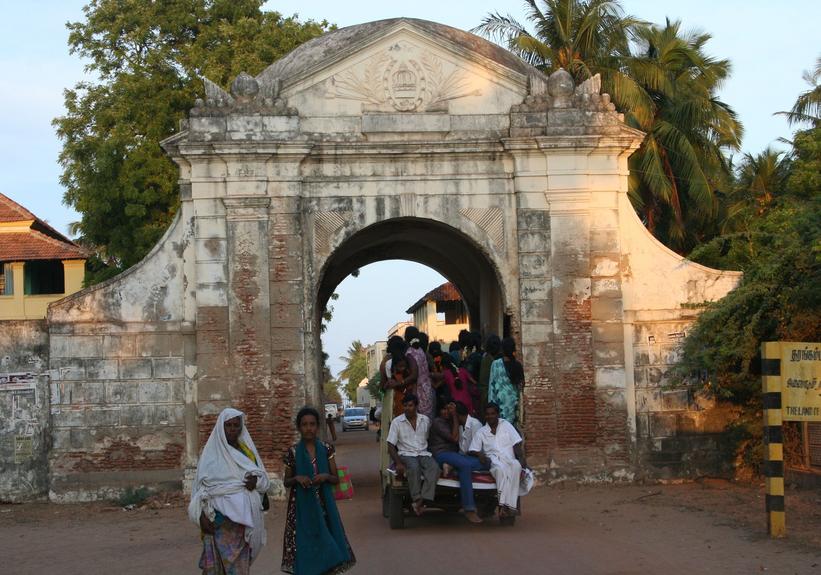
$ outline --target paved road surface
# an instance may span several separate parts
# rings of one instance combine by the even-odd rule
[[[353,573],[409,575],[468,572],[472,575],[493,574],[669,575],[726,574],[821,574],[819,551],[782,541],[770,541],[760,533],[734,527],[729,520],[675,506],[647,506],[648,486],[537,489],[525,501],[523,515],[514,528],[504,528],[490,522],[475,527],[456,515],[445,516],[433,513],[421,518],[407,519],[405,530],[391,531],[381,514],[376,467],[377,449],[374,432],[339,433],[338,462],[350,466],[356,491],[355,500],[340,502],[344,523],[359,561]],[[195,574],[199,550],[197,533],[180,508],[126,512],[118,510],[104,511],[100,506],[0,505],[0,574],[54,574],[68,575],[109,574],[123,575],[166,574]],[[279,572],[284,505],[276,503],[267,518],[269,544],[253,567],[254,575]]]

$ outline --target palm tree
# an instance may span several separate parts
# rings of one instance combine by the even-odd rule
[[[351,400],[355,400],[356,394],[356,389],[361,381],[368,377],[366,349],[359,340],[355,340],[350,345],[345,356],[341,356],[339,359],[344,362],[345,366],[339,373],[339,380],[347,380],[345,387],[346,392]]]
[[[618,110],[625,113],[627,123],[649,134],[643,146],[631,159],[630,197],[648,229],[673,248],[685,251],[717,215],[716,187],[729,179],[729,168],[723,151],[739,147],[742,129],[732,109],[716,98],[715,93],[729,73],[729,61],[709,58],[704,52],[704,45],[711,37],[706,34],[681,34],[679,22],[666,22],[666,26],[653,26],[624,14],[620,2],[604,0],[525,0],[528,19],[535,27],[535,34],[511,17],[495,13],[488,15],[474,31],[500,42],[528,62],[548,73],[563,66],[578,82],[598,73],[602,76],[603,91],[610,94]]]
[[[805,82],[811,86],[811,89],[799,95],[792,109],[788,112],[778,112],[777,115],[785,115],[791,125],[798,123],[808,123],[817,128],[821,123],[821,83],[821,55],[816,60],[814,71],[805,71],[803,75]]]
[[[489,14],[473,31],[498,41],[530,64],[548,73],[563,68],[571,73],[577,80],[584,80],[599,71],[597,67],[607,61],[614,55],[627,53],[628,40],[632,30],[640,21],[624,15],[619,1],[606,0],[524,0],[528,19],[534,24],[537,33],[531,34],[526,27],[509,15],[503,15],[498,12]]]
[[[630,197],[648,229],[669,245],[682,251],[692,246],[700,229],[715,219],[718,213],[718,204],[715,191],[720,181],[725,180],[730,170],[724,151],[739,149],[743,129],[734,111],[714,95],[730,71],[729,61],[711,58],[704,53],[704,46],[711,36],[703,33],[681,33],[680,23],[668,20],[663,27],[652,25],[640,28],[637,33],[635,54],[623,60],[624,70],[646,94],[648,104],[625,109],[627,123],[645,132],[647,136],[641,147],[631,158]]]
[[[720,227],[721,236],[725,249],[729,249],[729,242],[740,241],[746,245],[748,258],[754,257],[755,245],[751,230],[765,213],[773,206],[773,202],[779,195],[783,194],[790,171],[790,159],[787,154],[768,148],[756,155],[746,154],[735,171],[735,182],[729,194],[724,197],[720,208],[722,213]]]
[[[562,68],[571,73],[577,83],[600,73],[605,93],[609,93],[618,108],[632,107],[644,101],[643,91],[621,70],[621,59],[629,55],[630,41],[645,22],[624,14],[620,2],[616,0],[524,0],[527,19],[534,25],[535,33],[509,15],[503,15],[498,12],[489,14],[473,31],[500,43],[528,63],[548,74]]]
[[[647,23],[630,15],[625,15],[620,2],[616,0],[524,0],[527,18],[535,27],[535,34],[509,15],[505,16],[497,12],[488,15],[473,31],[498,42],[530,64],[548,74],[562,68],[570,72],[577,84],[597,74],[601,74],[603,91],[609,94],[619,111],[647,109],[650,105],[647,93],[623,70],[623,60],[630,56],[630,43]]]

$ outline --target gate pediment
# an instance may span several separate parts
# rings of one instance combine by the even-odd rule
[[[435,23],[408,19],[397,19],[377,22],[329,33],[302,46],[265,70],[257,79],[261,85],[276,84],[281,85],[281,95],[304,116],[340,116],[376,113],[412,113],[505,114],[526,95],[529,75],[537,72],[497,46],[468,33]]]

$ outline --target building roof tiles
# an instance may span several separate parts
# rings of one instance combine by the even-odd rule
[[[8,262],[12,261],[84,259],[88,257],[87,251],[58,232],[44,221],[38,218],[27,209],[0,193],[0,223],[28,222],[33,221],[30,228],[25,231],[19,231],[19,227],[12,231],[3,231],[0,226],[0,261]]]
[[[429,301],[442,302],[457,301],[461,301],[462,297],[454,285],[450,282],[447,282],[435,288],[426,294],[410,307],[405,313],[412,314]]]

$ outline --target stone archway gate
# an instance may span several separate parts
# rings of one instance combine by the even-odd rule
[[[206,92],[179,133],[163,144],[180,169],[181,207],[172,227],[145,260],[119,277],[53,304],[48,317],[51,416],[50,493],[57,500],[104,497],[132,483],[178,482],[195,467],[199,449],[221,408],[234,404],[248,413],[255,440],[273,475],[281,473],[280,454],[293,439],[292,417],[302,404],[319,402],[318,311],[326,294],[353,266],[385,256],[379,251],[357,258],[369,246],[348,243],[374,226],[431,225],[487,264],[482,294],[495,289],[495,305],[485,302],[480,323],[484,330],[500,330],[500,316],[508,315],[512,334],[520,343],[526,372],[525,435],[531,462],[553,474],[630,477],[642,465],[636,448],[675,433],[676,418],[688,410],[686,395],[660,388],[667,365],[675,362],[677,340],[692,320],[692,308],[721,297],[738,282],[738,274],[713,270],[685,261],[656,242],[644,229],[627,199],[627,159],[644,135],[626,126],[595,78],[576,86],[564,70],[547,78],[497,46],[461,31],[427,21],[395,19],[344,28],[307,43],[254,77],[239,75],[228,93],[206,79]]]

